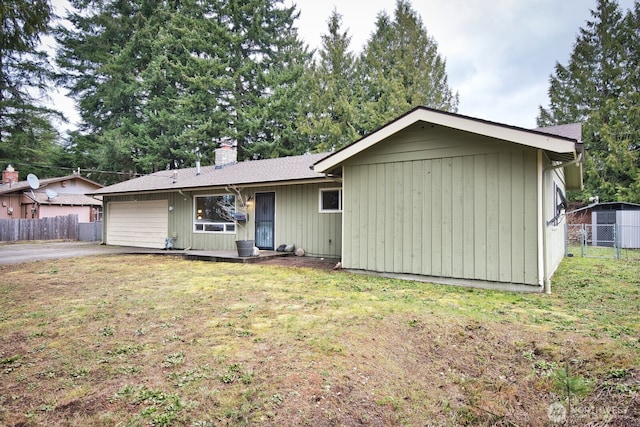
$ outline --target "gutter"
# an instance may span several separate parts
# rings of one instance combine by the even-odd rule
[[[543,262],[543,289],[546,294],[551,294],[551,281],[549,277],[547,254],[548,239],[547,236],[547,227],[548,227],[546,218],[547,198],[544,192],[546,188],[546,182],[547,172],[557,169],[579,164],[584,161],[584,151],[580,151],[575,159],[568,162],[555,165],[550,165],[543,169],[542,178],[542,190],[543,194],[542,200],[543,222],[543,251],[542,256],[544,257]]]
[[[341,183],[343,182],[343,178],[341,176],[334,174],[328,173],[324,173],[325,177],[329,180],[336,182]]]

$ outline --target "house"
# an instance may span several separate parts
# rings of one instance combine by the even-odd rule
[[[39,219],[74,214],[78,215],[78,222],[85,223],[101,220],[102,210],[102,201],[84,194],[94,191],[103,187],[102,185],[83,177],[77,173],[67,176],[37,180],[37,188],[33,188],[33,183],[27,180],[19,181],[19,173],[9,164],[2,173],[2,183],[0,187],[0,219]]]
[[[339,257],[341,248],[341,216],[337,196],[340,192],[340,181],[312,170],[311,166],[328,154],[314,154],[236,163],[237,152],[232,146],[225,145],[215,150],[215,165],[185,169],[162,171],[106,187],[92,193],[103,196],[105,218],[103,232],[104,242],[108,244],[158,248],[164,248],[166,238],[173,238],[173,247],[206,250],[233,250],[237,239],[246,238],[255,240],[255,245],[262,249],[275,249],[282,243],[295,244],[311,256]],[[217,202],[233,197],[226,188],[235,185],[249,201],[247,220],[236,225],[220,216]]]
[[[295,243],[311,255],[341,257],[343,268],[453,284],[528,291],[550,290],[550,278],[564,256],[564,228],[565,190],[582,188],[582,146],[579,125],[529,130],[425,108],[416,108],[367,136],[334,153],[318,154],[236,163],[231,147],[216,149],[216,159],[222,159],[219,165],[161,172],[104,188],[94,193],[105,197],[105,234],[107,244],[163,247],[165,237],[174,237],[176,247],[199,249],[232,249],[235,238],[246,230],[259,247],[271,249],[281,243]],[[232,197],[225,189],[229,184],[241,187],[252,202],[244,228],[222,221],[214,209],[221,197]]]

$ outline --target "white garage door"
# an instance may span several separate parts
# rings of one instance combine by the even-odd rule
[[[118,202],[108,203],[107,222],[107,236],[106,243],[112,245],[131,246],[161,249],[165,247],[165,240],[168,228],[168,200],[158,200],[156,201]]]

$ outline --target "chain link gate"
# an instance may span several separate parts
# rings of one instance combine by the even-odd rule
[[[622,226],[614,224],[566,224],[566,256],[576,256],[600,258],[610,258],[621,259],[640,260],[640,226]]]

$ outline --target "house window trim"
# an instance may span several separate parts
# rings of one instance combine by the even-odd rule
[[[209,194],[197,195],[193,197],[193,215],[192,219],[193,223],[193,233],[202,234],[211,234],[234,235],[237,233],[237,227],[235,222],[227,222],[213,221],[197,222],[197,198],[204,198],[226,196],[230,196],[234,197],[234,205],[237,201],[235,194],[225,193],[217,193],[215,194]],[[215,227],[222,227],[223,231],[210,230],[206,230],[206,226]],[[201,230],[197,229],[198,226],[202,226]]]
[[[330,188],[320,188],[318,193],[319,197],[319,213],[343,213],[343,189],[340,187],[332,187]],[[330,191],[338,191],[338,209],[323,209],[323,193]]]

